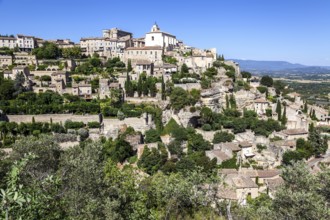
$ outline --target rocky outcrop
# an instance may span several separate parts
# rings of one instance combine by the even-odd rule
[[[191,112],[186,109],[182,109],[177,113],[176,113],[172,110],[167,110],[163,111],[162,120],[162,121],[164,125],[168,123],[171,118],[173,118],[178,124],[183,126],[186,127],[189,125],[190,125],[194,126],[197,120],[200,116],[200,111]]]

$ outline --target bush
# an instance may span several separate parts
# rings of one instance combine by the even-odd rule
[[[257,146],[256,146],[258,150],[259,154],[260,153],[264,150],[267,149],[267,146],[261,144],[257,144]]]
[[[96,122],[88,122],[88,127],[91,128],[100,128],[101,126],[101,124],[100,123],[95,121]]]
[[[89,136],[89,131],[88,130],[84,128],[80,128],[77,133],[78,133],[79,137],[80,135],[80,140],[82,141],[86,140]]]
[[[258,86],[260,87],[257,87],[258,91],[263,94],[268,90],[267,87],[262,86]]]
[[[67,142],[73,142],[77,141],[77,135],[73,134],[54,134],[54,136],[53,136],[56,142],[60,143]]]
[[[265,75],[267,76],[263,76],[260,81],[260,84],[265,86],[270,87],[273,85],[273,79],[269,76]]]
[[[145,142],[148,143],[160,142],[161,140],[160,135],[158,131],[154,129],[149,129],[151,130],[146,131],[145,136]]]
[[[85,124],[82,122],[74,122],[70,120],[66,120],[65,123],[65,125],[64,125],[66,129],[79,129],[85,127]]]
[[[209,124],[204,124],[202,127],[203,130],[206,131],[211,131],[212,129],[211,125]]]
[[[117,118],[120,120],[124,120],[125,118],[125,114],[121,111],[119,110],[117,113]]]
[[[230,142],[234,140],[235,136],[235,135],[232,134],[227,132],[218,132],[214,134],[213,143],[215,144],[223,142]]]
[[[190,106],[190,112],[192,113],[196,112],[196,107],[192,106],[191,108]]]

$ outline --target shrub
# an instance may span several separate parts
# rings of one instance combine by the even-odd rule
[[[196,107],[192,106],[191,108],[190,106],[190,112],[192,113],[196,112]]]
[[[264,150],[267,149],[267,146],[261,144],[257,144],[257,146],[256,146],[258,150],[259,154],[260,153]]]
[[[67,142],[73,142],[77,141],[77,135],[73,134],[54,134],[54,136],[53,136],[56,142],[60,143]]]
[[[204,124],[202,127],[203,130],[206,131],[211,131],[212,129],[211,125],[209,124]]]
[[[258,91],[263,94],[268,90],[267,87],[262,86],[258,86],[260,87],[257,87]]]
[[[96,122],[88,122],[88,127],[91,128],[100,128],[101,126],[101,124],[100,123],[95,121]]]
[[[145,142],[148,143],[152,143],[161,141],[160,135],[158,131],[154,129],[149,129],[151,130],[146,131],[145,136]]]
[[[260,84],[265,86],[270,87],[273,85],[273,79],[269,76],[265,75],[267,76],[263,76],[260,81]]]
[[[226,142],[230,142],[234,140],[235,136],[235,135],[232,134],[225,131],[226,132],[218,132],[214,134],[213,143],[217,144],[216,143]]]
[[[66,120],[65,123],[65,125],[64,125],[66,129],[79,129],[84,127],[86,125],[82,122],[74,122],[70,120]]]
[[[125,118],[125,114],[121,111],[119,110],[117,113],[117,118],[120,120],[124,120]]]
[[[84,128],[80,128],[77,133],[78,133],[79,137],[80,135],[80,140],[82,141],[86,140],[89,136],[89,131],[88,130]]]

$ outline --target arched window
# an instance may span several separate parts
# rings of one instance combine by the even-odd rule
[[[152,36],[152,41],[154,41],[154,36]]]

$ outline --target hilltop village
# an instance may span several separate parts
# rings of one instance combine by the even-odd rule
[[[115,28],[103,30],[99,37],[83,37],[78,44],[68,40],[45,40],[37,37],[21,35],[13,36],[0,36],[0,118],[0,148],[4,153],[2,159],[25,152],[19,148],[21,138],[33,136],[42,139],[47,135],[52,134],[52,141],[57,143],[61,151],[68,151],[78,145],[84,146],[87,142],[99,142],[104,146],[103,153],[121,169],[127,166],[135,167],[141,178],[162,172],[166,174],[191,171],[198,168],[207,174],[216,171],[218,177],[223,179],[224,184],[219,184],[215,196],[218,201],[231,201],[244,206],[250,200],[266,194],[272,199],[278,187],[285,184],[281,168],[296,161],[302,161],[313,173],[317,173],[330,164],[330,155],[327,138],[330,130],[330,121],[329,110],[306,102],[283,82],[274,80],[270,76],[256,77],[249,72],[241,71],[238,64],[219,55],[216,49],[200,49],[187,45],[172,34],[164,31],[155,23],[144,37],[134,38],[132,33]]]

